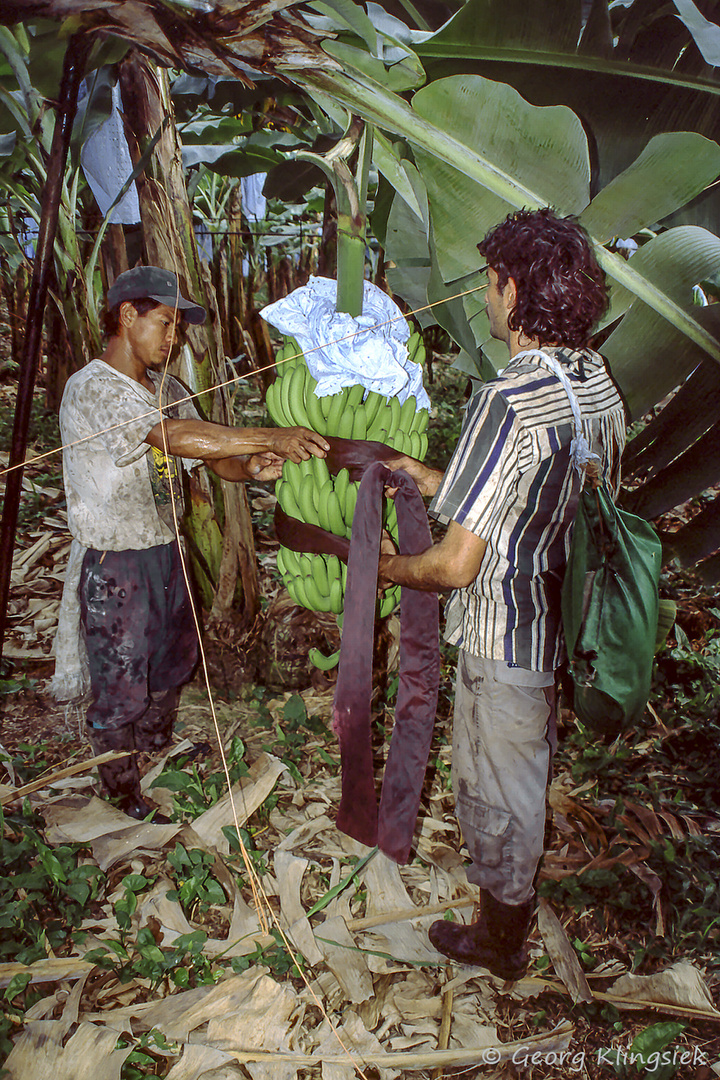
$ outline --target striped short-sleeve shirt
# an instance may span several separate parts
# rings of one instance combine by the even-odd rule
[[[574,436],[572,413],[566,391],[540,355],[512,360],[500,376],[481,386],[468,404],[458,444],[429,511],[445,524],[453,520],[487,542],[477,579],[470,586],[453,591],[446,609],[446,639],[473,655],[506,662],[526,670],[550,672],[565,658],[561,630],[560,594],[581,483],[570,458],[570,444]],[[557,358],[567,373],[581,409],[585,435],[613,490],[619,485],[619,462],[625,439],[625,413],[621,397],[600,356],[590,350],[576,351],[558,347],[544,347],[544,352]]]

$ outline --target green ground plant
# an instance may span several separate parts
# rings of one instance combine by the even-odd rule
[[[224,770],[218,770],[205,774],[203,768],[193,759],[195,751],[191,754],[184,754],[168,759],[165,769],[152,783],[151,788],[163,788],[173,792],[174,817],[178,818],[183,817],[196,818],[216,803],[227,792],[227,778]],[[246,751],[245,745],[240,737],[235,737],[226,753],[226,758],[231,785],[236,783],[249,772],[248,766],[244,759]]]
[[[44,822],[26,803],[21,815],[6,816],[0,807],[0,863],[4,870],[0,882],[0,958],[27,964],[48,955],[48,951],[59,952],[76,936],[74,932],[80,925],[89,906],[98,898],[106,875],[89,858],[90,852],[80,845],[47,846],[41,834]]]
[[[657,659],[651,706],[641,725],[610,744],[599,742],[577,722],[565,735],[556,758],[556,771],[565,771],[578,786],[584,786],[584,797],[611,808],[600,820],[612,842],[603,859],[609,865],[541,884],[540,893],[579,913],[593,909],[605,912],[634,939],[633,968],[638,968],[646,959],[667,960],[684,955],[702,955],[707,968],[718,969],[717,942],[720,932],[720,857],[715,836],[704,832],[702,825],[705,814],[718,814],[717,786],[710,780],[720,763],[720,724],[718,719],[720,642],[717,628],[710,628],[701,642],[693,645],[680,626],[674,628],[675,644],[669,643]],[[644,840],[647,853],[642,862],[645,873],[660,885],[659,900],[665,913],[665,937],[657,938],[650,933],[656,919],[652,893],[644,882],[618,859],[633,838],[627,826],[633,804],[640,804],[656,815],[668,814],[681,827]],[[720,616],[718,609],[709,609],[714,619]]]

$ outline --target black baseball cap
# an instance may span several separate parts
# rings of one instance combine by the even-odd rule
[[[182,296],[177,276],[171,272],[155,266],[139,266],[124,272],[117,277],[107,294],[107,308],[112,309],[122,302],[145,298],[152,299],[171,308],[177,308],[188,323],[201,324],[205,321],[206,313],[204,308]]]

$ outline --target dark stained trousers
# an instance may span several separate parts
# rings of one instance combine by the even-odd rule
[[[88,550],[83,562],[79,588],[81,623],[87,649],[93,700],[87,711],[87,722],[91,729],[114,729],[140,720],[151,705],[151,697],[161,695],[179,686],[189,678],[197,661],[198,641],[177,542],[142,550],[104,551]]]

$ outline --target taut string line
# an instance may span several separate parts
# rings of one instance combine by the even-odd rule
[[[244,375],[236,375],[229,379],[217,383],[201,391],[179,398],[175,404],[180,404],[197,399],[225,387],[244,381],[253,376],[290,362],[302,356],[353,338],[370,330],[378,329],[400,319],[405,319],[425,310],[463,297],[489,287],[485,283],[441,300],[434,301],[401,315],[392,318],[326,343],[314,347],[306,352],[298,352]],[[0,470],[0,478],[17,469],[35,464],[59,453],[63,450],[91,440],[101,434],[120,428],[128,423],[153,414],[158,410],[154,409],[136,417],[131,421],[124,421],[88,435],[71,443],[67,443],[17,464]]]

